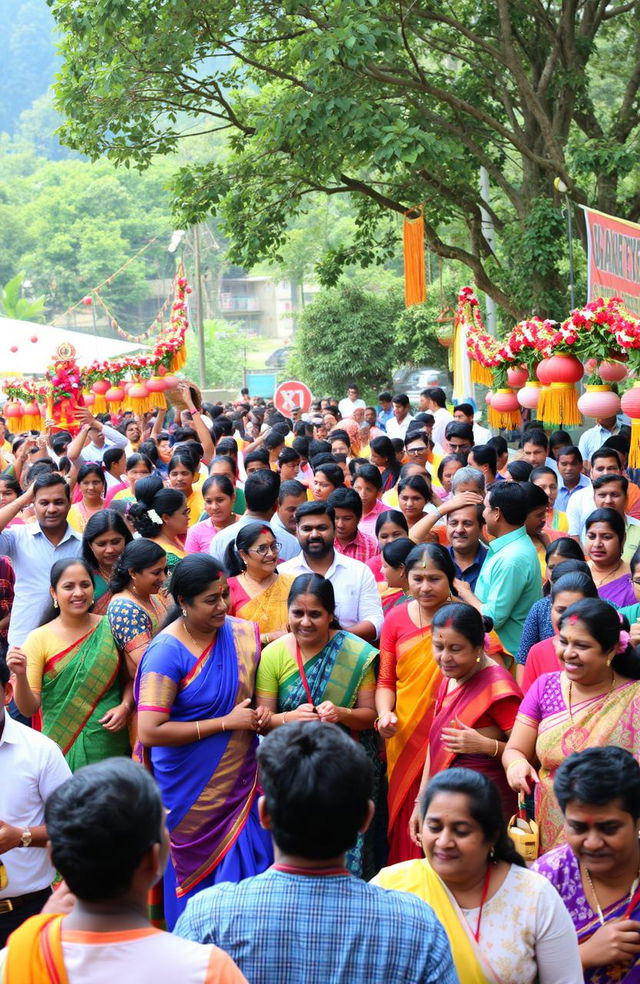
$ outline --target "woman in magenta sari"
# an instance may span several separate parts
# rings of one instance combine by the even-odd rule
[[[591,513],[585,523],[585,535],[586,555],[598,593],[601,598],[610,602],[618,608],[633,604],[635,599],[629,564],[623,559],[623,554],[626,532],[624,519],[617,511],[609,508],[600,508]]]
[[[567,842],[544,855],[532,867],[552,883],[565,904],[577,933],[584,978],[587,984],[608,984],[613,981],[635,984],[640,981],[640,767],[630,752],[614,746],[587,749],[568,758],[559,768],[554,783],[554,791],[564,817],[564,828]]]
[[[510,816],[517,809],[517,799],[507,783],[500,759],[516,718],[522,695],[510,673],[504,668],[502,650],[497,636],[485,634],[485,621],[476,609],[458,602],[445,605],[435,613],[432,624],[434,657],[443,677],[436,696],[434,715],[429,734],[429,744],[418,799],[426,787],[430,778],[451,767],[464,767],[482,773],[493,780],[499,790],[504,816]],[[420,812],[416,805],[410,824],[412,836],[419,846]]]
[[[251,708],[261,645],[256,624],[227,616],[228,587],[223,575],[212,557],[198,553],[184,558],[175,568],[169,589],[177,606],[174,618],[149,646],[140,664],[135,690],[138,707],[138,731],[163,797],[170,838],[170,857],[163,881],[166,925],[171,929],[191,896],[206,887],[221,881],[237,881],[265,870],[272,862],[271,837],[260,827],[257,810],[257,734],[269,723],[270,713],[264,708]]]

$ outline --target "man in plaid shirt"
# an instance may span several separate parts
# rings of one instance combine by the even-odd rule
[[[345,867],[345,853],[368,826],[373,814],[371,765],[363,749],[336,725],[297,721],[275,730],[261,744],[258,755],[264,795],[259,802],[261,824],[272,832],[276,862],[268,871],[235,884],[226,882],[203,890],[190,901],[174,929],[175,934],[202,943],[214,943],[228,953],[252,984],[308,984],[319,981],[328,984],[458,984],[446,933],[427,903],[406,893],[382,890],[351,875]]]

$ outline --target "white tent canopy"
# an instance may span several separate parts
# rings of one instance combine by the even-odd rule
[[[43,375],[47,368],[52,362],[58,346],[64,342],[72,344],[76,351],[76,360],[81,369],[96,360],[102,360],[147,350],[146,346],[98,336],[93,334],[35,323],[0,317],[0,377],[5,376],[30,374]],[[11,347],[16,347],[18,351],[12,352]]]

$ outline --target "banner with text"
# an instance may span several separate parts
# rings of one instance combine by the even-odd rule
[[[588,301],[601,297],[608,298],[614,296],[620,296],[630,312],[640,317],[640,225],[583,206],[587,231],[588,263]]]

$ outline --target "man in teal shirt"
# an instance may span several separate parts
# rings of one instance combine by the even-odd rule
[[[501,482],[493,485],[485,497],[484,518],[488,534],[493,538],[489,544],[488,553],[479,575],[474,594],[464,582],[455,581],[461,599],[476,607],[482,614],[491,618],[504,649],[513,654],[517,653],[525,620],[532,606],[542,595],[542,581],[539,561],[535,547],[526,532],[524,525],[527,513],[527,501],[524,489],[516,482]]]

